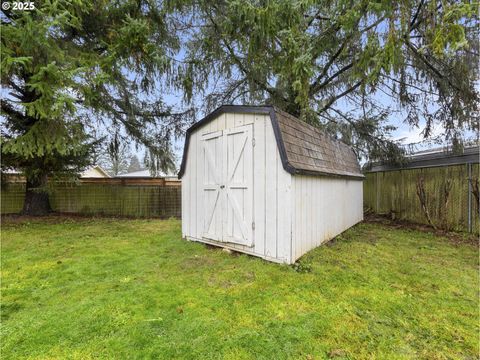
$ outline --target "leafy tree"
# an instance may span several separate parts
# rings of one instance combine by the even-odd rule
[[[211,109],[223,103],[270,103],[332,133],[355,147],[359,157],[374,159],[387,157],[395,159],[402,155],[398,145],[389,139],[389,135],[395,128],[390,119],[406,114],[403,120],[415,128],[424,121],[424,137],[430,137],[434,125],[441,125],[445,130],[444,139],[461,144],[465,130],[479,131],[479,93],[475,86],[478,81],[479,38],[478,3],[450,1],[409,0],[395,1],[308,1],[301,0],[251,1],[232,0],[200,4],[194,16],[185,20],[189,51],[185,59],[189,64],[187,94],[202,93],[206,98],[206,107]]]
[[[154,1],[128,0],[108,1],[56,0],[35,3],[37,9],[30,11],[2,11],[1,64],[1,82],[3,90],[1,106],[2,124],[2,167],[15,167],[24,171],[27,179],[27,195],[25,199],[24,214],[44,214],[49,208],[46,186],[47,179],[59,171],[70,172],[81,166],[85,157],[88,127],[120,126],[139,143],[146,146],[154,157],[161,156],[166,152],[164,137],[181,133],[192,111],[175,113],[162,102],[161,94],[169,86],[174,86],[179,70],[170,63],[170,55],[178,51],[179,45],[167,13],[173,11]]]

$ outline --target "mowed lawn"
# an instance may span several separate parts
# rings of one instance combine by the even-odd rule
[[[2,222],[2,292],[1,359],[37,358],[42,359],[314,359],[402,359],[413,358],[436,359],[477,359],[479,349],[479,257],[477,245],[459,243],[428,233],[376,224],[359,224],[332,242],[309,253],[298,268],[275,264],[244,255],[228,254],[217,249],[182,240],[179,220],[70,220],[17,222]]]

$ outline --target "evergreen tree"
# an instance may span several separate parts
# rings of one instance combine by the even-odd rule
[[[402,154],[396,143],[388,139],[394,127],[389,119],[405,113],[405,122],[415,128],[424,123],[424,136],[431,137],[433,126],[441,126],[446,130],[443,139],[461,145],[465,130],[479,131],[479,36],[478,3],[432,0],[370,1],[363,0],[315,1],[294,0],[250,1],[233,0],[216,2],[203,2],[189,21],[187,61],[190,65],[187,93],[204,94],[207,109],[211,109],[225,103],[270,103],[310,123],[321,127],[354,146],[359,156],[372,159],[388,157],[395,159]]]
[[[188,106],[198,100],[206,112],[224,103],[270,103],[326,130],[354,146],[359,157],[373,159],[387,157],[394,159],[401,154],[396,143],[390,141],[392,104],[397,105],[407,114],[405,121],[414,127],[425,121],[424,135],[429,137],[435,124],[443,126],[446,139],[461,146],[463,130],[479,130],[479,93],[474,84],[478,79],[479,40],[478,4],[452,1],[424,0],[381,1],[351,0],[327,1],[283,0],[265,1],[195,1],[165,2],[145,0],[91,1],[56,0],[36,3],[37,9],[30,11],[2,11],[1,63],[2,167],[13,167],[23,170],[27,178],[27,193],[23,213],[42,214],[49,210],[46,180],[54,175],[76,171],[87,163],[91,140],[88,135],[92,127],[119,128],[147,149],[147,166],[155,173],[175,168],[171,137],[179,136],[195,117],[193,109],[183,111],[164,104],[162,96],[169,90],[182,90],[184,103]]]
[[[177,52],[179,44],[167,13],[171,10],[154,1],[121,0],[117,1],[79,1],[57,0],[35,3],[37,9],[30,11],[2,11],[1,62],[1,82],[3,90],[1,106],[2,124],[2,167],[14,167],[23,170],[27,179],[27,192],[24,209],[24,214],[45,214],[49,208],[46,186],[48,178],[59,172],[76,171],[88,156],[87,126],[121,126],[127,134],[148,148],[155,158],[165,153],[163,137],[181,133],[191,111],[172,115],[172,109],[165,106],[159,95],[179,77],[178,69],[170,63],[171,54]]]

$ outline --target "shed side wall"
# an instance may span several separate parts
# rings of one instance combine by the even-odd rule
[[[363,185],[361,180],[354,180],[338,178],[303,176],[292,176],[292,232],[293,236],[292,261],[296,260],[310,250],[331,239],[355,224],[363,220]]]
[[[291,188],[292,176],[283,169],[281,160],[269,115],[257,114],[225,113],[208,123],[191,134],[185,173],[182,178],[182,235],[188,239],[217,245],[258,256],[274,261],[287,263],[291,263]],[[219,242],[202,239],[204,218],[203,179],[204,170],[201,158],[201,136],[207,133],[233,128],[253,123],[253,135],[255,139],[255,145],[253,149],[253,171],[254,175],[253,194],[253,215],[255,226],[254,235],[254,247],[248,247],[238,244]]]

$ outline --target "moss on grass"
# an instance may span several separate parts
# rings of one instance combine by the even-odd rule
[[[298,272],[292,267],[275,264],[244,255],[236,256],[181,239],[179,220],[90,220],[84,219],[52,223],[37,222],[2,224],[2,358],[60,358],[83,359],[95,358],[276,359],[340,359],[477,358],[479,349],[478,250],[476,246],[454,244],[442,237],[407,229],[397,229],[377,224],[359,224],[328,245],[316,249],[302,259],[310,271]]]

